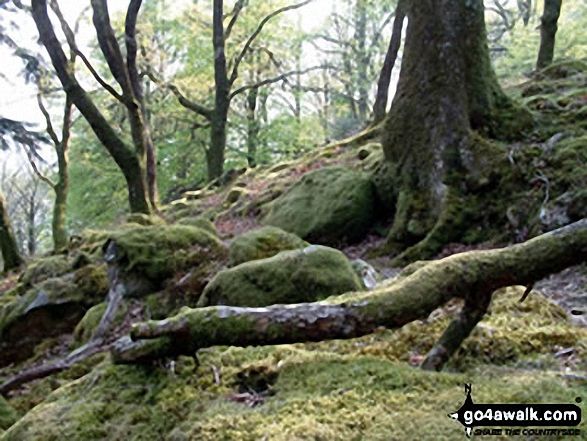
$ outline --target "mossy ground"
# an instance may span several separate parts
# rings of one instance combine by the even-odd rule
[[[101,354],[64,373],[31,384],[10,398],[10,403],[21,416],[37,406],[7,432],[0,431],[0,440],[38,440],[145,439],[192,440],[398,439],[462,439],[463,427],[445,416],[464,402],[463,383],[472,383],[476,403],[529,402],[575,403],[575,397],[587,397],[586,380],[566,380],[565,371],[583,373],[587,368],[587,329],[572,326],[561,309],[534,292],[522,305],[517,302],[523,290],[517,287],[496,295],[491,311],[447,366],[445,374],[427,373],[414,368],[445,329],[458,303],[435,312],[427,321],[413,323],[397,331],[383,331],[354,340],[252,348],[215,348],[199,352],[199,367],[190,356],[158,366],[114,366]],[[553,213],[558,199],[567,193],[577,195],[587,187],[585,147],[587,104],[585,97],[585,64],[559,66],[516,90],[538,121],[537,128],[523,143],[485,143],[475,137],[480,152],[487,148],[496,154],[494,164],[479,163],[480,173],[467,183],[477,194],[466,207],[473,213],[488,213],[480,223],[478,218],[461,239],[469,244],[497,237],[500,241],[523,240],[553,227],[543,223],[542,212]],[[248,189],[228,208],[221,206],[232,187],[206,191],[205,198],[178,201],[163,212],[169,220],[200,216],[217,222],[221,235],[232,234],[231,222],[256,219],[267,212],[268,204],[289,189],[305,173],[331,164],[371,172],[382,161],[378,146],[357,161],[360,145],[332,145],[279,167],[259,167],[238,178],[234,185]],[[70,247],[98,258],[112,231],[85,232]],[[138,236],[151,229],[133,223],[117,227],[116,234],[125,238],[128,231],[142,229]],[[12,291],[0,296],[0,316],[3,304],[23,294]],[[22,364],[0,373],[0,381],[24,368]],[[581,424],[582,436],[574,439],[587,439],[585,423]],[[180,253],[178,263],[185,262],[186,256]]]
[[[461,425],[446,416],[464,403],[464,383],[473,383],[473,399],[478,403],[575,403],[575,398],[587,396],[587,382],[564,379],[563,374],[567,366],[572,371],[584,372],[587,346],[587,329],[572,327],[562,310],[538,294],[533,294],[522,304],[517,303],[524,289],[517,287],[497,294],[490,314],[458,353],[446,373],[431,373],[409,366],[430,347],[445,327],[457,305],[437,311],[425,322],[416,322],[397,331],[385,331],[354,340],[251,348],[218,347],[199,352],[199,367],[190,356],[157,366],[116,366],[105,360],[85,376],[60,388],[2,436],[1,440],[85,440],[98,439],[121,440],[163,439],[172,440],[352,440],[459,439],[465,436]],[[575,361],[568,358],[563,362],[554,355],[562,348],[575,348]],[[585,433],[585,423],[578,427]]]

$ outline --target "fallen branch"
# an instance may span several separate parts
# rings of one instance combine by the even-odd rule
[[[290,305],[275,305],[264,308],[247,308],[224,306],[196,309],[185,309],[174,317],[161,321],[150,321],[134,325],[129,336],[119,340],[112,345],[111,352],[116,363],[138,363],[181,354],[193,355],[198,349],[219,345],[238,346],[286,344],[336,339],[348,339],[370,334],[380,327],[399,328],[415,320],[426,318],[431,312],[456,297],[465,299],[464,307],[458,316],[450,325],[423,363],[423,368],[440,370],[484,315],[495,290],[512,285],[528,286],[541,279],[587,259],[587,220],[583,220],[524,243],[497,250],[471,251],[428,263],[413,273],[382,289],[369,292],[349,293],[320,302]]]

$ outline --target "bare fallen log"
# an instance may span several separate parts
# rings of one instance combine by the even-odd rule
[[[422,366],[426,369],[440,370],[486,313],[494,290],[515,285],[529,286],[540,279],[587,260],[587,220],[580,221],[518,245],[496,250],[466,252],[426,264],[415,272],[380,290],[344,294],[321,302],[290,305],[276,305],[264,308],[246,308],[223,306],[195,309],[184,308],[177,316],[165,320],[140,323],[133,326],[130,338],[126,337],[114,343],[110,349],[116,363],[137,363],[182,354],[192,355],[199,349],[217,345],[239,346],[284,344],[359,337],[373,332],[378,328],[398,328],[418,319],[424,319],[434,310],[456,297],[466,300],[463,308],[428,355]]]

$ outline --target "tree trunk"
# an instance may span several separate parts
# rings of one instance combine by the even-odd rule
[[[66,248],[68,244],[68,237],[66,225],[67,200],[69,189],[69,148],[71,136],[71,131],[73,108],[73,102],[71,97],[67,96],[64,108],[64,112],[62,124],[62,136],[60,141],[52,127],[50,117],[39,98],[39,102],[43,113],[45,113],[49,130],[54,141],[58,167],[58,181],[53,187],[55,194],[55,202],[53,211],[52,226],[52,233],[54,245],[54,250],[57,252]]]
[[[52,233],[54,245],[55,252],[65,249],[68,243],[68,235],[66,225],[67,197],[69,184],[68,179],[64,181],[62,177],[60,177],[60,181],[56,186],[54,190],[55,192],[55,202],[53,210],[52,227]]]
[[[389,90],[393,68],[394,68],[401,43],[402,32],[405,15],[405,0],[399,0],[395,13],[392,34],[384,62],[380,74],[377,87],[376,99],[373,108],[373,124],[375,125],[382,121],[385,117],[387,108]]]
[[[227,138],[226,131],[227,120],[230,102],[229,94],[231,85],[228,77],[225,50],[224,30],[223,21],[223,0],[214,0],[213,7],[213,37],[214,59],[215,87],[215,104],[211,121],[211,144],[206,154],[208,170],[208,180],[212,181],[222,176]]]
[[[401,250],[426,238],[410,256],[409,260],[424,258],[437,252],[446,242],[458,240],[462,221],[460,217],[465,176],[474,166],[470,129],[495,137],[511,137],[518,128],[514,124],[529,122],[529,113],[519,112],[502,91],[490,63],[485,26],[483,1],[453,2],[446,0],[431,0],[423,2],[408,2],[407,9],[408,24],[403,61],[397,92],[385,124],[383,143],[386,164],[379,170],[386,180],[388,203],[395,204],[395,218],[388,239],[393,248]]]
[[[357,82],[358,102],[358,114],[361,123],[367,120],[369,112],[369,89],[371,85],[368,79],[368,75],[367,71],[370,60],[367,45],[367,12],[366,5],[364,0],[357,0],[355,7],[355,27],[356,31],[354,40],[357,47],[357,70],[354,74],[355,81]]]
[[[27,251],[29,257],[34,257],[36,253],[37,246],[36,229],[36,213],[37,211],[36,198],[38,187],[38,182],[35,181],[34,187],[29,197],[28,203],[27,222]]]
[[[133,33],[133,28],[141,2],[135,0],[130,2],[127,17],[126,35],[128,64],[125,64],[118,42],[110,24],[106,0],[92,0],[93,19],[101,49],[112,74],[121,87],[122,96],[109,87],[109,92],[128,109],[134,148],[130,148],[120,137],[96,106],[90,96],[78,82],[56,34],[48,14],[46,0],[32,0],[31,4],[32,14],[38,30],[41,43],[45,46],[57,75],[67,95],[87,121],[96,135],[122,171],[127,182],[129,194],[129,204],[132,212],[151,214],[151,207],[146,169],[149,135],[145,128],[141,113],[141,96],[136,94],[140,89],[135,80],[138,76],[136,65],[136,44]],[[66,23],[61,23],[64,28]]]
[[[259,93],[258,88],[252,88],[248,93],[246,103],[247,101],[246,111],[247,109],[247,161],[250,168],[256,167],[257,163],[256,156],[258,144],[259,124],[256,113],[258,95]]]
[[[7,213],[4,197],[0,191],[0,247],[4,264],[4,272],[20,267],[23,263],[23,260],[20,254],[10,223]]]
[[[543,14],[541,18],[541,26],[540,30],[541,35],[539,53],[537,63],[537,69],[541,69],[551,64],[554,56],[555,40],[557,29],[557,24],[560,14],[562,4],[562,0],[545,0]]]
[[[396,283],[379,290],[335,296],[321,302],[292,305],[275,305],[263,308],[248,308],[225,306],[192,309],[186,308],[176,316],[162,321],[152,321],[135,325],[131,330],[131,339],[123,338],[114,344],[111,350],[116,363],[138,363],[180,354],[193,355],[197,350],[213,346],[240,346],[285,344],[336,339],[349,339],[369,334],[381,327],[398,328],[415,320],[424,319],[434,310],[456,297],[465,299],[465,306],[431,353],[423,367],[439,371],[482,317],[495,290],[512,285],[528,285],[562,269],[583,262],[587,257],[587,219],[521,244],[501,249],[463,253],[429,263],[412,273],[396,279]]]
[[[130,207],[132,213],[138,213],[151,214],[152,210],[152,206],[150,202],[146,169],[144,163],[145,159],[143,155],[132,155],[126,163],[122,164],[121,168],[126,181],[129,195],[128,199]]]

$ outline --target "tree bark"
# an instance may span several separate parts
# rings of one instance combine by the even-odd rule
[[[116,363],[140,363],[163,357],[184,354],[191,355],[199,349],[219,345],[243,346],[284,344],[359,337],[373,332],[380,327],[398,328],[417,319],[424,319],[434,310],[456,297],[466,299],[461,315],[465,320],[464,325],[451,325],[424,366],[439,370],[482,317],[495,290],[512,285],[529,285],[551,274],[584,261],[587,257],[587,219],[523,243],[502,249],[462,253],[437,261],[433,261],[384,289],[358,293],[349,293],[314,303],[290,305],[275,305],[263,308],[247,308],[222,306],[194,309],[186,308],[176,316],[162,321],[150,321],[132,326],[130,339],[126,337],[116,342],[110,350]]]
[[[4,272],[19,268],[24,262],[21,256],[15,239],[7,212],[3,194],[0,191],[0,247],[4,264]]]
[[[355,34],[354,39],[357,49],[357,71],[352,73],[357,83],[358,100],[357,107],[358,113],[361,123],[367,120],[369,112],[369,89],[371,85],[368,79],[368,75],[367,70],[370,59],[367,46],[367,10],[364,0],[357,0],[355,7]]]
[[[388,244],[399,251],[419,242],[419,250],[413,252],[409,260],[426,258],[435,253],[447,242],[458,240],[462,221],[458,217],[462,211],[458,205],[463,203],[465,176],[474,168],[471,138],[471,130],[494,137],[508,137],[530,119],[529,113],[517,109],[501,89],[490,63],[485,26],[483,1],[453,2],[446,0],[432,0],[423,2],[408,2],[406,9],[408,21],[404,54],[397,92],[385,123],[383,145],[386,162],[379,172],[387,179],[387,204],[395,204],[395,219],[388,238]]]
[[[68,158],[71,133],[73,103],[69,95],[66,99],[62,129],[62,136],[55,146],[57,155],[58,169],[58,180],[54,187],[55,197],[55,202],[53,211],[52,228],[52,232],[55,252],[66,248],[68,244],[68,235],[66,225],[67,199],[69,190],[69,158]]]
[[[226,144],[226,128],[228,113],[230,102],[230,91],[231,85],[228,76],[225,49],[225,45],[223,19],[223,0],[214,0],[213,5],[213,38],[214,60],[215,90],[215,104],[211,121],[211,144],[207,152],[208,180],[212,181],[222,176]]]
[[[557,24],[560,14],[562,4],[562,0],[545,0],[543,14],[541,18],[541,26],[540,30],[541,36],[539,52],[537,62],[537,69],[541,69],[551,64],[554,56],[555,40],[557,29],[558,29]]]
[[[391,38],[382,68],[380,74],[377,87],[376,99],[373,108],[373,124],[377,124],[385,118],[387,107],[389,91],[393,69],[394,68],[401,43],[402,30],[405,17],[405,0],[399,0],[398,4],[396,8]]]
[[[259,92],[258,88],[253,88],[248,92],[246,101],[247,121],[247,160],[249,168],[255,168],[257,165],[256,157],[258,144],[259,124],[256,113],[257,103]]]

